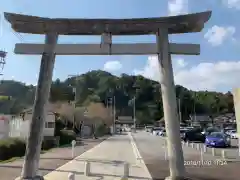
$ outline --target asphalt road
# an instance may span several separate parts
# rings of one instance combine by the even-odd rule
[[[148,169],[154,180],[162,180],[169,175],[169,171],[168,160],[165,160],[165,152],[163,146],[164,142],[164,138],[156,136],[146,132],[140,131],[142,132],[133,133],[133,136],[140,153]],[[222,165],[213,163],[209,165],[190,165],[192,166],[185,165],[187,171],[188,177],[189,177],[195,180],[239,180],[240,174],[239,170],[240,166],[240,163],[236,162],[232,163],[233,162]],[[186,162],[189,161],[200,161],[200,152],[193,148],[187,147],[183,147],[184,157]],[[204,155],[208,158],[209,161],[214,162],[214,157],[209,154]],[[228,149],[229,153],[234,154],[234,149]],[[220,151],[222,149],[219,149],[219,153]]]
[[[238,140],[236,139],[231,139],[231,147],[221,148],[215,148],[215,154],[217,157],[221,157],[222,155],[222,150],[224,150],[228,159],[236,160],[240,161],[239,151],[238,146]],[[212,154],[212,148],[208,147],[207,149],[207,153],[210,154]],[[204,144],[202,143],[193,143],[196,144],[200,144],[200,147],[203,147]],[[157,136],[155,137],[160,138],[162,137],[158,137]],[[150,132],[149,135],[151,135]]]

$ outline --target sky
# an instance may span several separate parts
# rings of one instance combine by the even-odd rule
[[[190,13],[200,12],[208,10],[212,10],[212,17],[206,24],[202,32],[197,33],[174,35],[170,35],[170,41],[176,43],[195,43],[201,45],[201,54],[198,56],[190,56],[172,55],[172,60],[174,71],[175,84],[179,84],[187,88],[194,90],[206,90],[226,92],[240,86],[240,82],[237,77],[240,77],[240,22],[238,18],[240,15],[240,0],[203,0],[199,1],[195,0],[120,0],[47,0],[35,1],[29,0],[2,0],[0,8],[0,49],[7,51],[6,64],[3,70],[3,74],[2,79],[12,79],[23,82],[27,84],[36,84],[38,78],[41,56],[17,55],[13,53],[15,44],[18,43],[44,43],[44,36],[40,35],[22,34],[17,33],[12,30],[9,24],[3,17],[3,12],[11,12],[44,17],[59,18],[135,18],[154,17],[171,16]],[[125,73],[132,75],[140,74],[148,78],[159,81],[161,76],[158,67],[158,60],[155,55],[137,56],[132,56],[126,55],[124,56],[57,56],[55,64],[53,79],[57,78],[64,80],[70,75],[76,75],[99,69],[108,71],[115,75],[119,75]],[[58,42],[63,43],[100,43],[100,36],[60,36]],[[154,36],[118,36],[113,38],[113,43],[157,42]]]

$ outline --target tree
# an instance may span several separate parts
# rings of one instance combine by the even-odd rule
[[[94,70],[81,75],[77,77],[72,77],[62,81],[58,79],[52,83],[50,98],[50,102],[53,104],[61,104],[61,107],[56,108],[68,122],[70,127],[74,116],[79,119],[77,123],[81,123],[82,119],[86,120],[88,119],[84,115],[85,108],[89,106],[94,109],[91,113],[99,119],[107,118],[109,124],[112,120],[108,119],[106,114],[110,115],[110,110],[104,109],[107,106],[112,106],[105,99],[115,97],[116,113],[117,115],[126,116],[133,116],[133,109],[129,102],[131,100],[136,96],[136,115],[140,123],[152,122],[161,119],[163,116],[163,111],[161,91],[159,83],[143,77],[144,76],[134,76],[123,74],[119,77],[113,75],[107,72],[99,70]],[[197,114],[207,114],[213,117],[221,114],[234,112],[234,106],[232,92],[224,93],[205,91],[193,91],[179,85],[176,85],[176,98],[180,99],[180,108],[183,120],[185,119],[189,119],[189,115],[196,113]],[[35,95],[35,87],[31,85],[28,86],[20,82],[12,81],[3,81],[0,85],[0,96],[9,96],[13,97],[9,100],[0,99],[0,113],[12,113],[17,114],[25,108],[28,108],[32,106]],[[77,101],[76,105],[78,107],[74,109],[73,104],[68,103],[75,99],[75,95]],[[76,94],[73,93],[72,89],[69,85],[75,86],[77,90]],[[91,107],[93,102],[97,107]],[[136,87],[138,87],[136,92]]]

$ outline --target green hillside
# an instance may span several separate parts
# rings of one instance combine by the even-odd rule
[[[133,76],[122,74],[121,77],[117,77],[105,71],[97,70],[98,71],[93,71],[83,74],[76,78],[71,78],[64,81],[57,80],[52,83],[50,102],[74,100],[71,87],[69,87],[70,84],[77,87],[77,91],[76,95],[77,99],[77,106],[82,106],[87,104],[90,102],[101,102],[106,105],[107,97],[115,96],[116,100],[116,104],[117,114],[122,115],[132,115],[131,99],[133,99],[136,95],[136,113],[140,121],[158,120],[163,116],[161,96],[159,92],[159,86],[157,82],[145,78],[141,76]],[[196,114],[206,114],[213,115],[230,112],[231,113],[234,111],[232,94],[230,92],[225,94],[216,92],[201,91],[197,92],[191,91],[181,86],[176,85],[176,92],[177,98],[180,98],[181,104],[181,110],[183,119],[189,118],[189,114],[194,114],[194,105],[195,107]],[[4,97],[6,98],[0,98],[0,113],[17,113],[26,107],[32,106],[34,98],[35,88],[34,86],[28,86],[22,83],[13,81],[3,81],[0,85],[0,97]],[[5,97],[12,96],[9,99]]]

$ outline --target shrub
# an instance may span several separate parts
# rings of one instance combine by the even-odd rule
[[[62,145],[71,144],[72,140],[76,140],[76,135],[74,131],[70,130],[61,130],[60,133],[60,138],[59,145]]]
[[[20,139],[16,138],[7,138],[9,139],[0,140],[0,160],[5,160],[9,159],[13,157],[19,157],[24,156],[26,147],[26,145],[24,141]]]
[[[0,140],[0,160],[7,160],[14,157],[21,157],[25,155],[26,145],[25,141],[21,139],[17,138],[8,138],[6,139]],[[44,139],[42,143],[42,150],[48,150],[54,147],[55,147],[55,139]]]
[[[55,147],[56,143],[55,139],[51,138],[52,139],[44,139],[42,143],[42,150],[48,150]]]
[[[102,124],[104,123],[97,125],[95,130],[96,136],[101,136],[105,135],[109,133],[108,130],[109,132],[109,128],[105,125],[107,124]]]
[[[55,129],[54,136],[59,136],[61,134],[61,130],[65,128],[66,125],[65,124],[62,120],[56,120],[55,123]]]

